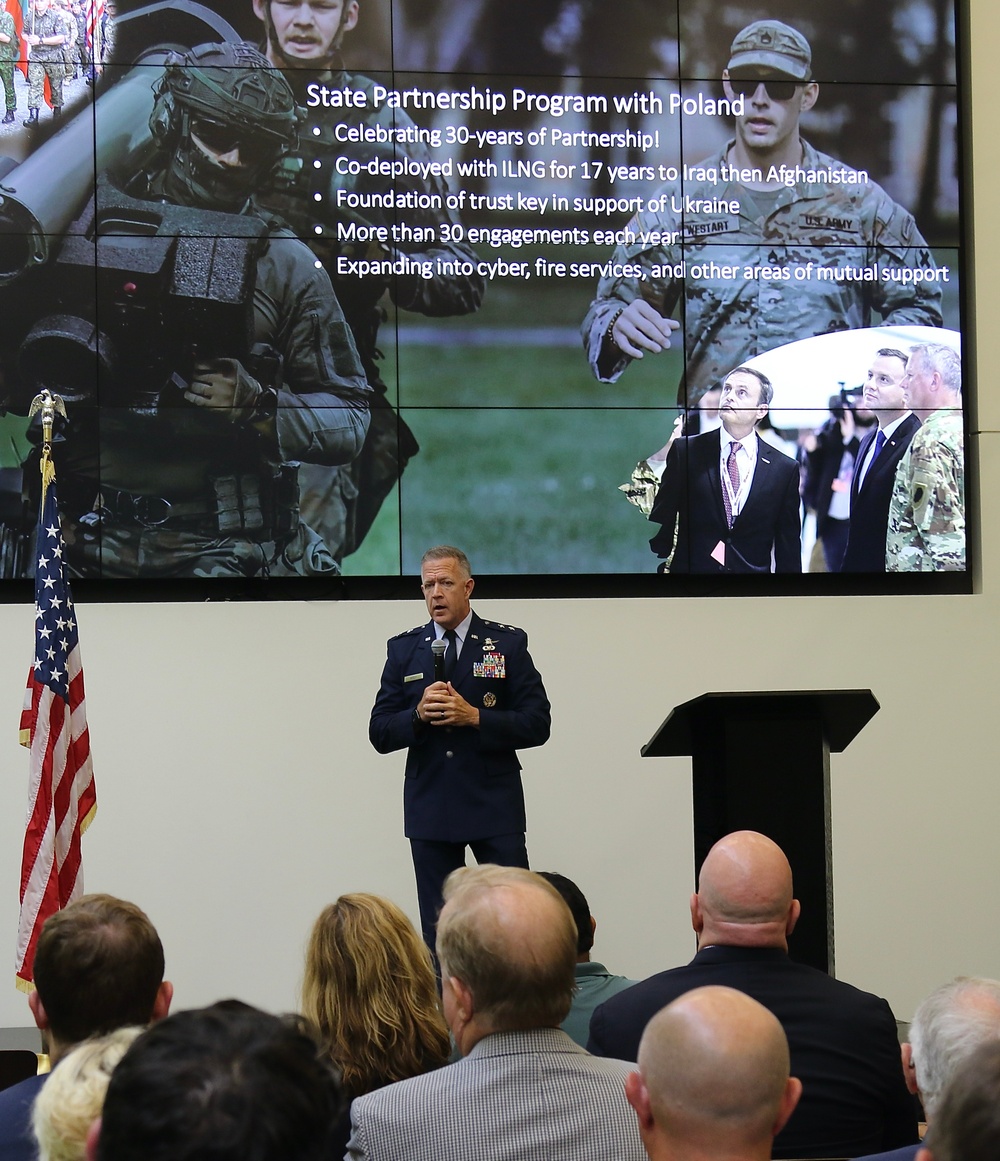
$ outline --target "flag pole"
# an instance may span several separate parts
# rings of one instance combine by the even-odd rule
[[[56,414],[66,416],[64,400],[45,389],[31,401],[30,417],[40,413],[43,439],[40,462],[42,490],[34,551],[35,599],[35,652],[28,676],[20,724],[20,740],[29,750],[28,812],[21,865],[20,912],[15,960],[17,988],[27,992],[33,988],[34,949],[45,920],[83,892],[81,837],[97,811],[76,616],[65,565],[52,450]]]
[[[40,467],[42,482],[41,504],[44,506],[46,492],[54,477],[54,466],[51,455],[55,416],[58,412],[65,419],[67,415],[64,401],[58,394],[54,394],[45,388],[33,398],[29,408],[29,418],[33,418],[40,411],[43,437]]]

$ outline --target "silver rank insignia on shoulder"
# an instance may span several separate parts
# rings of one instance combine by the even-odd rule
[[[486,708],[493,708],[496,704],[496,695],[491,692],[487,692],[483,698],[483,706]]]

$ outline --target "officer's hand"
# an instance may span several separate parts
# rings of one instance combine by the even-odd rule
[[[666,318],[642,298],[634,300],[624,309],[615,322],[612,332],[612,339],[621,351],[635,359],[643,359],[645,351],[659,353],[671,347],[671,334],[681,326],[677,321]]]
[[[479,710],[468,703],[453,687],[449,681],[446,687],[446,692],[442,698],[441,715],[434,724],[446,725],[479,727],[480,717]]]
[[[215,408],[233,423],[245,422],[250,419],[262,390],[259,384],[246,370],[238,360],[217,358],[201,361],[195,364],[192,380],[183,397],[190,403],[198,407]]]
[[[449,688],[445,682],[437,681],[425,688],[417,707],[417,713],[421,720],[428,723],[438,720],[444,708],[444,699]]]
[[[418,714],[432,726],[468,726],[479,728],[479,710],[472,706],[448,683],[437,682],[426,689],[418,707]]]

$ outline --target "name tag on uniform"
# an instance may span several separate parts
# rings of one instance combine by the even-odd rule
[[[503,655],[494,652],[485,654],[481,662],[473,662],[473,676],[479,678],[505,679],[505,659]]]
[[[420,673],[416,673],[404,676],[403,681],[407,683],[415,681],[420,680],[425,676],[422,672]]]

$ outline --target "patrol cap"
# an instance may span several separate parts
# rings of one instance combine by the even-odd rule
[[[761,20],[750,24],[737,34],[731,46],[731,56],[728,66],[729,71],[749,67],[761,67],[775,70],[797,81],[808,81],[811,74],[811,47],[803,35],[795,29],[777,20]]]

